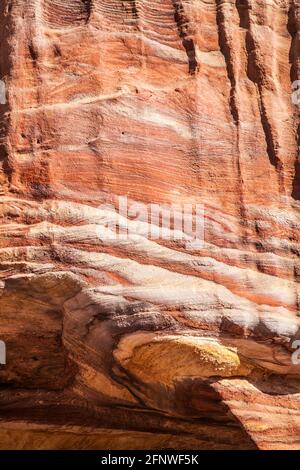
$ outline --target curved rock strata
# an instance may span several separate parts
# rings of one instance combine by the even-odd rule
[[[0,448],[20,449],[300,449],[300,365],[292,359],[296,339],[300,340],[300,244],[300,204],[299,107],[292,103],[292,83],[299,78],[300,2],[291,0],[2,0],[0,7],[1,29],[1,76],[7,87],[7,104],[0,106],[0,231],[0,337],[7,345],[7,364],[0,367]],[[134,212],[117,216],[121,196],[141,211],[151,204],[204,207],[204,242],[197,246],[177,236],[174,224],[165,237],[149,237],[146,232],[159,230],[150,218],[138,223]],[[113,236],[115,222],[120,234],[129,228],[131,237]]]

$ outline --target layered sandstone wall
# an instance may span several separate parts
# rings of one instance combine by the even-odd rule
[[[292,83],[300,77],[300,1],[293,0],[1,0],[0,73],[7,86],[7,105],[0,105],[1,276],[0,333],[7,346],[7,366],[0,366],[0,447],[5,448],[227,448],[300,449],[300,366],[291,362],[294,341],[300,337],[299,300],[299,236],[300,204],[299,107],[291,102]],[[176,239],[152,239],[144,234],[129,238],[113,237],[110,228],[120,196],[126,196],[129,204],[204,205],[204,242],[198,246]],[[133,216],[118,222],[138,231]]]

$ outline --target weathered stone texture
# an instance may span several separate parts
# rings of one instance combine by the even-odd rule
[[[1,280],[0,313],[0,338],[7,343],[8,364],[0,367],[0,448],[73,448],[300,449],[300,366],[291,362],[293,341],[300,337],[299,299],[300,207],[299,108],[291,102],[292,83],[300,77],[300,1],[291,0],[1,0],[0,72],[7,85],[7,105],[0,105],[0,198],[1,208],[0,267]],[[180,241],[147,239],[144,235],[131,240],[112,240],[106,223],[115,215],[108,204],[117,205],[118,196],[127,196],[130,203],[204,204],[206,242],[200,247],[187,246]]]

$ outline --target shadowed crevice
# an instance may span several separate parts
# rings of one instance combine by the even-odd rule
[[[189,73],[193,75],[196,73],[198,67],[198,63],[196,58],[196,54],[194,42],[189,33],[189,22],[187,18],[184,13],[184,9],[181,0],[172,0],[174,11],[174,18],[177,25],[179,36],[182,40],[182,44],[186,52],[188,59],[189,69]]]
[[[261,61],[257,50],[257,46],[252,33],[251,24],[250,12],[252,8],[251,3],[247,0],[236,0],[236,6],[240,20],[240,27],[247,29],[245,43],[247,55],[247,73],[248,79],[254,83],[257,89],[258,105],[261,123],[264,134],[270,164],[277,170],[279,189],[281,193],[285,193],[284,174],[284,170],[282,161],[278,156],[278,152],[276,139],[266,106],[264,96],[264,83],[266,74],[264,69],[264,65]]]
[[[217,4],[216,19],[218,28],[219,46],[225,60],[227,72],[227,75],[231,85],[229,105],[231,114],[235,124],[237,125],[239,122],[239,115],[238,106],[236,100],[236,81],[233,64],[231,48],[229,42],[226,32],[225,23],[225,17],[222,8],[222,2],[219,0],[217,0]]]
[[[236,0],[236,8],[238,12],[239,16],[240,22],[239,26],[244,29],[247,29],[247,31],[250,27],[250,19],[248,10],[249,6],[248,5],[247,0]]]
[[[133,19],[138,19],[139,16],[137,7],[136,2],[136,0],[127,0],[123,1],[123,7],[125,7],[127,11],[128,9],[130,13],[130,14]]]
[[[10,37],[13,29],[11,24],[12,6],[12,0],[3,0],[0,4],[0,17],[2,22],[2,26],[0,32],[0,53],[1,57],[0,66],[1,93],[0,112],[0,193],[3,193],[4,189],[11,181],[12,170],[9,158],[8,143],[9,111],[10,111],[9,98],[7,91],[8,82],[10,78],[12,66],[11,57]]]
[[[294,0],[292,0],[289,10],[288,15],[288,23],[287,28],[289,33],[291,37],[291,43],[289,55],[289,59],[291,67],[290,74],[291,84],[293,84],[299,77],[300,38],[299,25],[299,21],[297,13],[297,8],[300,8],[295,4]],[[297,128],[295,134],[295,138],[297,149],[297,154],[294,165],[294,174],[292,190],[292,198],[296,200],[300,200],[300,155],[299,151],[300,139],[300,119],[299,104],[298,109],[296,108],[295,112],[295,116],[298,123]]]

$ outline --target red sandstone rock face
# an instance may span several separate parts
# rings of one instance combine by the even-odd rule
[[[1,448],[71,448],[300,449],[300,366],[292,362],[293,342],[300,337],[299,300],[299,223],[300,205],[299,108],[291,102],[292,83],[299,78],[300,2],[291,0],[1,0],[1,74],[7,85],[7,105],[1,105],[1,251],[0,339],[7,343],[7,365],[0,368]],[[145,233],[126,239],[112,239],[109,226],[121,195],[131,203],[204,205],[204,244],[196,246],[176,240],[146,238]],[[138,231],[133,215],[118,222]]]

